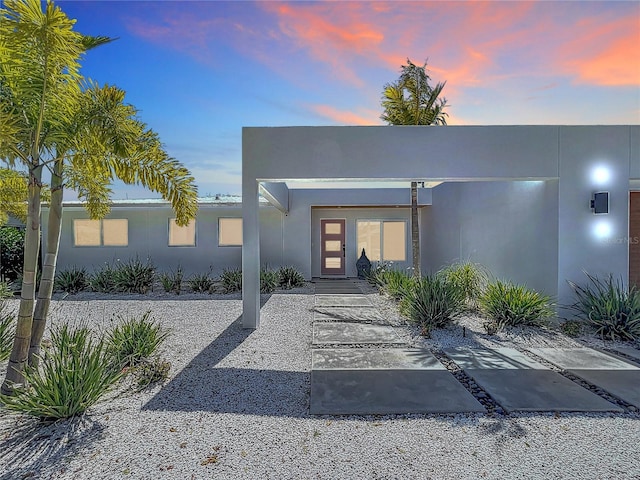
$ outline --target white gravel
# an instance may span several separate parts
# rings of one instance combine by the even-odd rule
[[[280,293],[264,297],[261,328],[256,331],[243,330],[239,323],[242,306],[238,297],[184,296],[130,296],[108,301],[77,296],[54,302],[51,322],[86,320],[97,329],[108,328],[114,315],[138,315],[150,309],[156,319],[173,329],[162,355],[173,364],[168,383],[140,393],[116,392],[80,418],[45,426],[0,410],[0,479],[391,479],[640,479],[640,414],[525,414],[493,418],[482,415],[441,415],[318,417],[308,415],[311,328],[313,297],[307,289],[292,293]],[[576,345],[576,341],[560,335],[529,330],[490,338],[483,334],[478,320],[470,317],[445,332],[435,332],[432,339],[421,339],[410,327],[398,327],[411,344],[435,348],[458,345]],[[383,298],[371,293],[372,300],[391,316],[393,309]]]

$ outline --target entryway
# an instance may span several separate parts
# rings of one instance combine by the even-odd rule
[[[629,285],[635,285],[640,289],[640,192],[630,192],[629,201],[629,235],[628,239],[629,249]]]

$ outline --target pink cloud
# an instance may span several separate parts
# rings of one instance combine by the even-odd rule
[[[350,111],[338,109],[331,105],[322,104],[308,105],[308,108],[316,114],[331,121],[341,125],[377,125],[381,124],[379,116],[380,112],[366,112],[364,115]]]

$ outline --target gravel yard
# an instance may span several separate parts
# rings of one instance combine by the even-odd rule
[[[87,321],[98,329],[109,327],[115,315],[139,315],[147,311],[172,330],[161,355],[172,363],[169,381],[138,394],[123,388],[107,397],[81,418],[44,425],[0,411],[0,479],[165,479],[396,479],[515,479],[524,478],[640,479],[640,415],[637,411],[620,414],[404,415],[389,416],[317,417],[308,415],[311,329],[314,299],[310,288],[263,297],[262,322],[259,331],[242,330],[239,318],[243,307],[238,296],[180,295],[133,296],[105,299],[90,293],[73,296],[53,302],[51,322]],[[410,344],[438,349],[450,346],[578,346],[584,344],[550,331],[526,329],[491,337],[484,334],[477,320],[469,316],[450,329],[435,332],[432,339],[422,339],[410,327],[397,327]],[[372,293],[370,297],[396,325],[395,311],[382,297]]]

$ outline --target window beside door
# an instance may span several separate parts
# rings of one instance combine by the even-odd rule
[[[372,261],[406,261],[407,257],[406,246],[406,238],[407,222],[395,220],[390,221],[376,220],[357,220],[357,252],[358,257],[364,247],[367,257]]]

